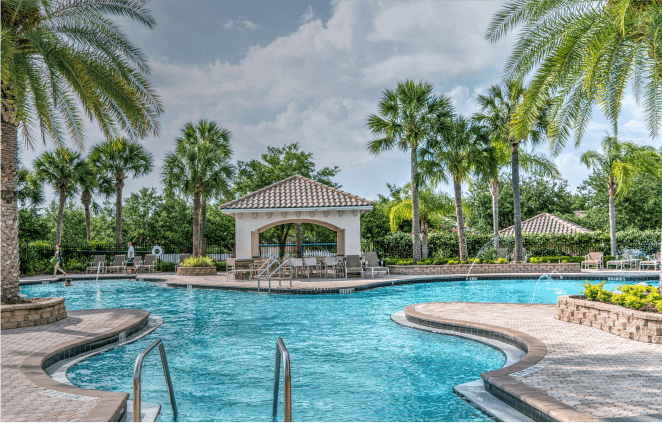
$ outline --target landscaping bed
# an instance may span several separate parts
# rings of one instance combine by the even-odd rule
[[[506,273],[531,273],[535,274],[556,272],[563,273],[581,273],[581,266],[579,263],[508,263],[504,264],[475,264],[472,268],[472,264],[436,265],[388,265],[391,275],[432,275],[455,274],[468,274],[471,269],[471,274]]]
[[[52,323],[67,317],[66,309],[64,304],[65,298],[35,298],[31,299],[26,299],[21,303],[1,306],[1,330],[37,326]]]

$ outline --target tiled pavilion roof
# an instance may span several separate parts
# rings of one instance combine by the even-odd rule
[[[592,231],[584,227],[548,213],[543,213],[522,222],[522,233],[551,233],[564,234],[587,233],[592,233]],[[514,225],[499,231],[499,235],[514,235]]]
[[[222,205],[221,209],[225,210],[282,209],[309,208],[325,208],[372,206],[373,202],[366,199],[343,191],[298,175],[295,175],[280,181]]]

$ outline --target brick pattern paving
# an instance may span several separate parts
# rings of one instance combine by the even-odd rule
[[[136,310],[111,309],[113,310],[98,310],[70,311],[67,318],[51,324],[36,327],[2,330],[1,337],[1,366],[2,372],[0,421],[83,421],[98,403],[101,397],[73,395],[39,387],[26,378],[21,369],[21,365],[26,358],[39,351],[68,342],[90,337],[113,329],[136,318]]]
[[[547,345],[547,355],[537,364],[543,368],[522,378],[512,374],[518,381],[537,389],[558,400],[598,419],[636,417],[662,419],[662,348],[658,345],[644,343],[622,338],[595,328],[554,320],[555,305],[449,303],[430,303],[416,306],[416,311],[437,318],[460,320],[494,325],[521,331],[533,336]]]

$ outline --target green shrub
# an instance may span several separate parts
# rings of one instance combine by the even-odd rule
[[[613,295],[612,291],[601,289],[600,290],[596,296],[597,300],[598,300],[604,303],[608,303]]]
[[[182,266],[187,267],[214,267],[215,263],[211,257],[189,257],[182,262]]]
[[[163,272],[174,272],[176,268],[176,264],[172,262],[168,262],[162,261],[157,264],[157,270]]]
[[[459,260],[449,259],[451,260],[448,260],[447,264],[450,265],[454,265],[459,263]]]
[[[595,300],[597,296],[600,292],[606,281],[604,281],[599,284],[593,285],[587,280],[585,280],[585,284],[581,284],[584,288],[583,295],[587,297],[587,299],[591,300],[591,301]]]
[[[215,264],[217,271],[226,271],[227,269],[227,267],[226,262],[222,261],[216,261]]]
[[[508,260],[504,258],[500,258],[495,262],[498,264],[507,264],[508,262]]]

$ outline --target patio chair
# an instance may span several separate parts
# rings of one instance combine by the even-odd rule
[[[390,276],[390,271],[388,267],[382,266],[383,263],[380,263],[376,252],[366,252],[365,257],[367,262],[365,270],[370,272],[374,280],[375,272],[381,273],[382,272],[386,272],[387,276]]]
[[[597,270],[604,267],[603,262],[603,253],[599,252],[591,252],[585,256],[585,260],[581,264],[581,269],[587,269],[591,266],[595,266]]]
[[[148,273],[150,273],[155,270],[156,266],[156,256],[152,254],[148,254],[145,256],[145,260],[141,263],[139,261],[139,264],[135,265],[137,273],[144,270]]]
[[[635,255],[632,250],[624,250],[622,257],[619,260],[618,255],[616,260],[611,260],[607,262],[606,267],[608,270],[610,265],[614,265],[617,270],[620,266],[620,269],[623,269],[625,264],[631,265],[633,259]]]
[[[124,272],[125,268],[124,261],[125,263],[126,255],[115,255],[114,258],[113,265],[111,266],[107,266],[106,269],[106,273],[112,273],[113,271],[117,273]]]
[[[649,266],[653,266],[655,271],[656,269],[657,271],[657,267],[660,266],[662,267],[662,253],[658,251],[655,255],[654,259],[650,260],[650,256],[649,258],[648,256],[649,260],[641,261],[639,264],[639,270],[642,270],[642,266],[646,266],[648,270]]]
[[[314,257],[307,257],[303,259],[304,265],[308,273],[309,278],[310,277],[310,272],[314,274],[316,271],[321,278],[321,268],[318,263],[316,258]]]
[[[345,278],[348,279],[348,274],[353,273],[360,273],[362,279],[364,276],[364,271],[360,257],[361,256],[355,255],[346,255],[345,274]]]
[[[308,268],[305,266],[302,258],[289,258],[289,259],[294,276],[296,277],[296,276],[300,270],[302,274],[302,277],[305,273],[308,277],[310,277]]]
[[[105,255],[95,255],[93,261],[90,266],[86,268],[86,273],[96,273],[98,269],[101,274],[105,273]]]
[[[342,264],[338,257],[324,257],[324,269],[325,275],[327,275],[329,270],[331,270],[331,272],[334,278],[336,277],[338,269],[342,272]]]

